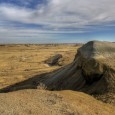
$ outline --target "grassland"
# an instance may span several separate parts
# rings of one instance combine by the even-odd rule
[[[62,66],[66,65],[66,64],[71,63],[74,58],[74,56],[76,53],[79,46],[74,44],[57,45],[55,44],[53,45],[0,45],[0,88],[2,88],[13,84],[27,79],[35,75],[38,75],[42,73],[50,72],[61,67],[61,66],[55,66],[49,67],[45,64],[44,63],[45,60],[54,55],[59,53],[63,55],[63,59]]]
[[[106,104],[102,102],[97,100],[91,96],[84,93],[69,90],[57,91],[50,91],[46,90],[44,85],[42,85],[36,89],[23,89],[23,90],[6,93],[0,93],[0,114],[3,115],[115,115],[115,109],[114,105]],[[32,76],[38,75],[56,70],[72,62],[74,59],[77,49],[82,45],[68,44],[61,44],[55,45],[57,44],[49,45],[22,45],[16,44],[18,45],[0,45],[0,89],[28,79],[34,77]],[[61,61],[62,66],[49,66],[43,62],[46,60],[50,57],[55,55],[56,54],[62,54],[63,56],[62,63]]]

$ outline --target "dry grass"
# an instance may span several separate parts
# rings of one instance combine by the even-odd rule
[[[47,86],[45,84],[41,83],[39,83],[39,86],[38,84],[37,89],[42,90],[47,90]]]
[[[6,93],[1,93],[0,96],[0,114],[3,115],[115,115],[115,107],[108,104],[105,104],[99,101],[98,101],[92,97],[83,93],[71,91],[56,91],[52,92],[46,90],[47,88],[44,84],[40,83],[36,89],[25,90]],[[64,66],[70,63],[74,58],[75,53],[76,55],[76,49],[80,46],[72,45],[4,45],[0,47],[0,88],[2,88],[27,79],[32,77],[32,76],[48,72],[50,72],[59,68],[61,66],[57,66],[49,67],[43,63],[44,61],[45,60],[54,55],[58,53],[62,54],[64,57],[63,62],[63,66]]]
[[[113,115],[115,114],[114,107],[105,104],[96,100],[92,97],[82,93],[70,91],[50,92],[52,91],[40,90],[37,89],[33,90],[24,90],[0,95],[0,113],[3,115]]]
[[[2,88],[10,85],[27,79],[37,74],[39,74],[49,72],[59,68],[61,67],[57,66],[49,67],[43,63],[44,61],[45,60],[49,58],[49,57],[54,55],[58,53],[62,54],[64,58],[63,63],[63,65],[65,65],[71,62],[73,59],[76,52],[76,50],[78,47],[79,46],[71,45],[4,45],[0,46],[0,88]]]

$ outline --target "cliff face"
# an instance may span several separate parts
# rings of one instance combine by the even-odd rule
[[[68,89],[76,90],[85,92],[91,94],[98,94],[108,92],[114,92],[115,90],[115,44],[113,43],[107,42],[91,41],[79,48],[74,60],[71,64],[60,70],[59,70],[52,75],[46,80],[44,82],[48,88],[53,90]]]

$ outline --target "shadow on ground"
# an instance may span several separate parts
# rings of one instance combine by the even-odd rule
[[[37,89],[38,86],[43,83],[45,85],[43,82],[55,73],[61,70],[62,69],[66,68],[66,66],[63,67],[59,69],[55,70],[52,72],[45,73],[33,76],[30,78],[21,82],[17,83],[14,84],[1,89],[0,88],[0,93],[4,93],[11,92],[19,90],[28,89]],[[47,87],[46,85],[47,89],[50,89]]]

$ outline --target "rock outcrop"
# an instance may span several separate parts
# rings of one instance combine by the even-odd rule
[[[60,70],[59,70],[52,75],[48,75],[47,79],[43,80],[43,82],[49,89],[54,90],[68,89],[80,91],[90,94],[102,94],[108,92],[115,92],[115,44],[110,42],[103,42],[95,41],[91,41],[79,48],[77,53],[73,62]]]
[[[50,66],[58,65],[59,64],[59,60],[63,57],[62,56],[61,54],[57,54],[53,56],[46,60],[45,63],[49,65]]]

